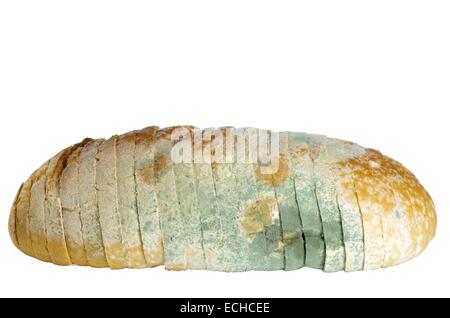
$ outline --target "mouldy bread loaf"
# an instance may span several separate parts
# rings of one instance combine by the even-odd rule
[[[292,270],[307,267],[322,269],[327,272],[375,269],[400,264],[420,254],[435,235],[436,215],[432,199],[413,174],[399,163],[375,150],[365,148],[353,143],[324,136],[290,132],[278,133],[251,128],[211,128],[202,130],[189,126],[163,128],[151,127],[106,139],[87,139],[63,150],[43,164],[21,186],[14,201],[8,222],[10,235],[14,244],[27,255],[60,265],[85,265],[117,269],[153,267],[163,265],[170,270],[204,269],[217,271]]]

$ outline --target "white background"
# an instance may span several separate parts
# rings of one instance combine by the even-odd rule
[[[0,161],[0,296],[186,296],[258,297],[373,296],[450,296],[450,262],[449,167],[450,153],[448,149],[450,93],[450,7],[449,1],[232,1],[18,1],[0,1],[0,131],[2,139]],[[378,149],[402,162],[415,173],[434,198],[438,215],[437,235],[425,252],[416,259],[394,268],[365,272],[327,274],[307,268],[292,272],[268,272],[233,274],[200,271],[166,272],[162,269],[116,271],[78,267],[61,267],[32,259],[19,252],[10,241],[7,228],[9,210],[18,187],[34,169],[61,149],[86,137],[104,137],[151,125],[166,126],[176,124],[191,124],[201,127],[228,125],[311,132],[347,139]]]

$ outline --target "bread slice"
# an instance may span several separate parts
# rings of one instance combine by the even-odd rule
[[[47,246],[52,262],[59,265],[70,265],[71,263],[66,244],[62,217],[61,204],[59,189],[59,181],[62,170],[64,169],[67,158],[72,151],[72,147],[68,147],[59,153],[50,160],[46,172],[45,211],[47,242]]]
[[[185,151],[189,152],[185,158],[189,162],[175,162],[173,168],[175,179],[175,183],[182,221],[185,227],[185,248],[187,265],[189,269],[206,269],[205,258],[202,243],[202,231],[200,213],[198,206],[198,200],[195,188],[193,164],[193,138],[194,128],[186,127],[177,129],[177,136],[186,138],[174,142],[180,142],[181,147],[180,152]],[[187,154],[179,153],[183,156]]]
[[[219,259],[220,265],[224,271],[231,272],[237,272],[249,270],[248,258],[249,252],[247,239],[241,234],[240,227],[241,219],[245,214],[240,210],[237,185],[233,159],[233,135],[234,133],[232,128],[220,128],[215,131],[212,143],[212,165],[214,185],[216,192],[217,207],[221,217],[221,222],[224,244],[222,249],[222,253]],[[222,156],[218,151],[222,146]],[[227,140],[232,143],[227,145]]]
[[[364,269],[364,231],[361,212],[358,201],[351,169],[345,159],[365,152],[363,148],[355,144],[335,139],[329,139],[326,144],[327,151],[331,156],[335,158],[335,163],[332,167],[332,172],[336,181],[336,198],[341,218],[343,236],[345,253],[345,271],[350,272]]]
[[[288,132],[289,162],[293,175],[296,197],[296,201],[300,214],[304,234],[305,246],[305,266],[319,269],[323,269],[325,258],[325,245],[323,235],[322,222],[318,206],[313,175],[313,164],[310,155],[310,149],[308,145],[308,135],[304,133],[298,133]]]
[[[363,156],[360,156],[353,159],[349,164],[350,164],[354,181],[358,202],[361,212],[364,230],[364,252],[365,256],[364,263],[364,269],[375,269],[383,267],[385,255],[385,249],[383,235],[382,215],[384,208],[378,201],[374,201],[373,198],[375,188],[372,187],[372,181],[367,178],[367,172],[365,160]]]
[[[237,190],[239,205],[239,209],[242,213],[240,220],[240,231],[242,236],[246,238],[248,246],[248,270],[265,270],[269,268],[269,259],[268,246],[265,233],[266,225],[270,224],[271,219],[265,217],[266,210],[262,209],[260,204],[254,166],[251,161],[252,156],[250,139],[256,135],[256,129],[250,128],[243,128],[239,129],[235,129],[236,137],[236,162],[234,165],[234,169],[236,176]]]
[[[80,206],[79,181],[79,163],[78,161],[81,148],[76,148],[68,158],[66,167],[62,172],[59,182],[59,189],[61,201],[62,217],[68,252],[71,260],[73,264],[82,265],[87,265],[86,251],[84,245],[81,228]]]
[[[290,165],[288,143],[288,132],[282,132],[279,137],[279,151],[278,168],[276,172],[270,175],[272,184],[274,187],[280,214],[280,220],[282,228],[282,235],[285,252],[285,264],[284,269],[288,271],[298,269],[304,266],[305,262],[305,243],[303,237],[302,221],[300,217],[300,212],[296,200],[295,186],[294,181],[293,170]]]
[[[266,238],[268,261],[268,268],[265,270],[280,270],[285,268],[285,255],[284,246],[282,238],[282,233],[280,216],[280,212],[278,208],[278,203],[271,176],[264,174],[261,161],[262,157],[261,156],[264,151],[267,153],[271,146],[270,145],[271,132],[269,131],[256,129],[258,136],[258,162],[254,166],[256,178],[256,183],[259,201],[259,205],[263,216],[264,230]]]
[[[126,249],[128,264],[129,268],[139,268],[146,267],[146,263],[143,249],[137,210],[136,185],[135,176],[135,146],[136,132],[132,132],[119,136],[117,142],[117,188],[119,213],[122,227],[122,235],[123,243]]]
[[[199,157],[194,164],[194,186],[198,201],[198,209],[200,214],[203,240],[202,244],[204,249],[206,270],[219,271],[223,270],[222,258],[221,256],[224,244],[220,212],[217,205],[215,187],[214,183],[211,162],[211,140],[213,129],[204,129],[197,144],[200,149],[195,149]]]
[[[336,182],[332,170],[335,159],[327,148],[327,137],[319,135],[309,135],[308,142],[311,151],[314,168],[314,175],[316,194],[318,201],[319,209],[321,217],[325,242],[325,258],[324,271],[329,272],[334,272],[344,270],[345,266],[345,253],[341,217],[336,198]]]
[[[46,223],[45,218],[45,197],[46,171],[49,163],[47,162],[39,168],[31,177],[33,181],[31,191],[29,213],[29,229],[33,252],[33,255],[37,258],[44,261],[50,262],[51,260],[47,247]]]
[[[126,250],[123,243],[122,231],[118,206],[118,193],[116,163],[117,165],[117,154],[116,150],[117,140],[117,136],[114,136],[104,142],[99,146],[96,158],[97,160],[96,180],[99,215],[106,258],[110,267],[114,269],[124,268],[128,266]]]
[[[33,251],[31,243],[31,238],[29,230],[29,220],[30,198],[31,194],[32,178],[29,178],[21,187],[20,191],[18,195],[17,202],[15,206],[16,212],[16,233],[19,246],[22,251],[29,256],[33,256]]]
[[[159,213],[157,201],[154,177],[155,155],[155,137],[158,127],[148,127],[136,133],[135,166],[137,201],[137,209],[145,259],[148,267],[152,267],[159,266],[164,264],[164,254],[163,249],[162,234],[159,222]]]
[[[364,233],[361,214],[352,178],[345,177],[337,181],[337,200],[339,209],[341,214],[343,233],[344,245],[346,257],[345,262],[345,271],[349,272],[363,270],[364,266]]]
[[[80,152],[79,161],[79,186],[78,190],[80,195],[80,210],[82,229],[82,233],[88,264],[94,267],[109,267],[105,254],[101,229],[96,188],[96,183],[97,163],[96,159],[98,148],[104,141],[103,139],[98,139],[88,143]]]
[[[352,171],[348,167],[347,162],[348,158],[356,157],[365,153],[365,149],[358,145],[345,141],[337,139],[327,138],[323,143],[325,157],[325,163],[327,166],[329,176],[334,178],[336,197],[335,199],[338,207],[342,226],[342,235],[344,244],[345,256],[345,271],[353,271],[363,269],[364,261],[364,233],[361,214],[357,199],[352,175]]]
[[[165,268],[169,270],[184,270],[188,268],[185,252],[184,240],[185,236],[183,223],[176,191],[175,179],[171,157],[172,143],[170,134],[173,128],[168,128],[160,130],[156,133],[155,154],[155,187],[157,195],[157,202],[163,241]]]

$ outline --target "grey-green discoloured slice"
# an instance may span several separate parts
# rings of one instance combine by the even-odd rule
[[[361,214],[357,200],[356,193],[353,185],[345,187],[341,185],[341,180],[338,180],[336,189],[337,193],[337,199],[342,221],[343,235],[346,258],[345,265],[345,271],[354,271],[363,270],[364,264],[364,232],[363,230]]]
[[[269,256],[266,238],[263,211],[260,206],[260,202],[258,192],[254,167],[251,161],[250,144],[250,136],[254,135],[255,129],[251,128],[235,129],[236,137],[236,163],[234,167],[236,175],[236,184],[238,192],[239,208],[243,215],[240,222],[241,235],[245,237],[249,245],[248,261],[250,270],[267,270],[269,267]]]
[[[154,171],[155,159],[155,151],[154,147],[155,137],[158,127],[149,127],[138,132],[136,136],[135,170],[137,186],[137,202],[139,221],[143,244],[145,258],[148,266],[153,267],[165,264],[164,261],[162,235],[159,222],[159,213],[157,205],[157,199],[155,187]]]
[[[266,179],[264,176],[263,165],[260,161],[263,159],[263,153],[267,154],[271,146],[270,141],[271,132],[264,130],[255,130],[258,134],[258,163],[254,167],[256,175],[258,196],[260,201],[261,207],[265,212],[263,213],[269,222],[265,222],[265,230],[268,258],[268,270],[280,270],[285,268],[285,256],[284,245],[282,239],[282,234],[280,218],[280,212],[278,208],[278,204],[276,194],[270,178]]]
[[[124,135],[119,136],[117,142],[117,183],[118,207],[122,232],[122,238],[126,253],[129,268],[141,268],[146,267],[146,262],[143,249],[137,210],[136,185],[135,176],[135,148],[136,132],[131,132]]]
[[[171,130],[169,127],[158,131],[156,135],[155,154],[155,170],[157,201],[163,240],[165,267],[169,270],[180,270],[187,269],[184,241],[184,226],[179,206],[175,183],[175,179],[171,157],[172,143],[170,134]]]
[[[325,245],[323,235],[322,223],[317,200],[315,194],[315,188],[313,176],[313,165],[310,156],[310,150],[307,141],[309,136],[304,133],[297,133],[289,132],[288,144],[289,150],[289,162],[293,175],[297,203],[302,223],[305,240],[305,266],[319,269],[323,269],[325,258]]]
[[[215,184],[217,204],[221,219],[224,246],[223,247],[222,254],[219,258],[219,262],[224,271],[243,271],[250,270],[247,259],[248,253],[248,247],[246,239],[241,233],[239,224],[242,213],[239,207],[239,201],[236,184],[236,176],[233,161],[233,146],[227,146],[231,153],[227,152],[230,157],[227,163],[217,162],[217,160],[224,161],[224,157],[214,156],[212,165],[213,169],[213,179]],[[234,135],[231,128],[221,129],[224,141],[226,136]],[[213,152],[216,144],[225,145],[220,142],[217,134],[213,141]]]
[[[198,208],[201,217],[203,237],[203,245],[205,256],[206,269],[216,271],[225,270],[221,261],[221,254],[224,246],[220,212],[217,207],[215,186],[213,179],[211,163],[211,136],[214,129],[205,129],[200,137],[196,137],[196,145],[201,145],[194,149],[198,157],[194,157],[194,173],[195,189],[198,200]]]
[[[80,205],[80,210],[83,238],[88,264],[94,267],[108,267],[104,249],[99,216],[96,188],[96,173],[97,167],[96,157],[98,148],[104,140],[101,139],[92,141],[81,150],[79,160],[79,183]]]
[[[87,265],[86,252],[83,241],[81,224],[80,213],[79,177],[79,163],[78,161],[81,148],[77,148],[69,157],[67,166],[62,172],[59,185],[63,218],[63,222],[65,233],[68,250],[72,263],[80,265]]]
[[[303,237],[302,221],[300,218],[300,212],[296,200],[293,170],[289,162],[289,150],[288,139],[289,135],[286,131],[280,134],[279,141],[280,145],[279,171],[272,178],[277,199],[281,220],[283,241],[285,248],[285,270],[294,270],[303,267],[305,262],[305,243]]]
[[[72,150],[72,146],[59,153],[50,160],[46,173],[46,195],[45,204],[47,243],[48,250],[53,263],[61,265],[68,265],[72,264],[67,248],[63,224],[61,203],[59,187],[59,181],[62,168],[63,169],[64,165],[63,161],[65,161]]]
[[[329,272],[344,270],[345,266],[345,254],[341,218],[339,209],[336,198],[336,187],[335,178],[332,172],[332,165],[336,160],[328,152],[326,147],[327,139],[325,136],[315,135],[309,135],[308,141],[312,154],[312,158],[314,166],[314,177],[316,189],[316,194],[322,221],[325,243],[325,258],[324,271]]]
[[[364,234],[361,213],[358,203],[353,181],[351,168],[345,163],[348,158],[360,155],[366,151],[361,146],[341,140],[328,138],[326,145],[328,154],[335,159],[336,163],[332,171],[335,177],[336,183],[336,196],[341,217],[345,254],[345,271],[355,271],[362,270],[364,266]]]
[[[117,164],[116,150],[117,136],[113,136],[99,146],[97,156],[97,172],[96,177],[99,214],[106,257],[108,261],[109,266],[114,269],[125,268],[127,267],[126,251],[123,245],[122,233],[119,213],[118,209],[117,178],[116,164]]]
[[[202,243],[202,230],[200,212],[198,206],[198,200],[195,188],[193,162],[193,131],[185,127],[177,129],[177,135],[173,138],[182,138],[174,141],[179,148],[174,148],[174,155],[178,160],[173,166],[175,178],[175,182],[182,220],[185,227],[185,244],[187,265],[189,269],[205,269],[206,267]]]

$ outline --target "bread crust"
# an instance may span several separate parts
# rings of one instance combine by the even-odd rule
[[[17,232],[17,204],[20,193],[23,186],[23,184],[22,184],[17,193],[13,202],[8,221],[8,230],[12,241],[15,246],[20,249]]]
[[[381,265],[387,267],[402,263],[414,257],[423,251],[434,235],[436,223],[435,212],[432,202],[426,191],[413,174],[399,163],[375,150],[369,149],[365,154],[348,160],[350,168],[359,180],[366,180],[360,184],[360,193],[367,207],[377,206],[380,220],[384,220],[385,227],[383,237],[385,237],[387,254]],[[371,232],[366,223],[364,227],[365,241],[372,244],[380,235],[373,234],[374,238],[366,237]],[[389,189],[392,197],[378,195],[383,188]],[[373,213],[366,216],[372,217]],[[376,265],[379,267],[379,260]]]

